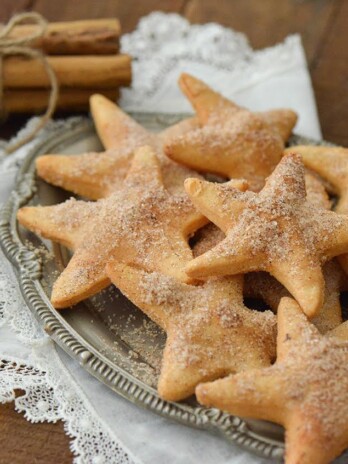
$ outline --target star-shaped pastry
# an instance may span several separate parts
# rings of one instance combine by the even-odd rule
[[[285,153],[290,152],[295,152],[302,156],[303,162],[305,166],[317,173],[325,180],[328,181],[333,189],[334,193],[338,195],[338,201],[335,210],[339,213],[348,214],[348,149],[340,147],[320,146],[315,146],[305,145],[303,146],[294,146],[285,150]]]
[[[277,362],[269,368],[252,370],[234,375],[214,382],[200,385],[196,388],[196,394],[199,402],[204,405],[217,407],[236,415],[268,420],[283,425],[286,430],[285,464],[328,464],[348,446],[348,339],[346,330],[337,330],[338,337],[323,336],[307,319],[293,299],[282,298],[278,312]]]
[[[333,191],[338,197],[337,205],[335,207],[335,212],[342,214],[348,214],[348,149],[340,147],[320,146],[295,146],[290,148],[302,156],[305,165],[320,175],[324,180],[328,181]],[[348,275],[348,255],[343,255],[339,257],[339,262]]]
[[[340,292],[347,289],[347,279],[342,269],[334,259],[324,265],[323,270],[325,285],[324,302],[317,316],[310,321],[316,326],[321,333],[325,333],[339,326],[342,322],[342,310],[340,300]],[[268,274],[263,272],[258,272],[245,275],[245,296],[253,298],[260,298],[276,313],[282,297],[286,296],[290,297],[289,292],[278,281]]]
[[[193,394],[198,383],[256,367],[269,366],[275,355],[276,318],[269,310],[263,313],[248,309],[243,305],[242,276],[237,276],[212,279],[198,286],[183,284],[170,277],[158,272],[149,273],[135,267],[122,264],[118,259],[106,266],[109,278],[131,301],[167,332],[167,341],[164,351],[158,387],[159,394],[164,399],[171,401],[179,401]]]
[[[125,113],[115,104],[103,96],[96,94],[91,97],[91,110],[97,132],[106,150],[101,153],[88,153],[76,155],[61,155],[51,154],[39,157],[36,162],[37,172],[40,177],[52,184],[73,192],[78,195],[94,200],[106,197],[122,186],[122,182],[127,174],[135,149],[145,145],[150,145],[156,152],[160,159],[164,184],[173,193],[183,192],[183,183],[186,178],[196,174],[192,171],[168,159],[163,153],[163,144],[168,137],[186,132],[196,126],[195,118],[187,119],[164,131],[158,135],[147,131],[133,119]]]
[[[325,333],[335,328],[342,323],[342,310],[340,300],[340,292],[347,289],[348,280],[340,266],[333,260],[324,265],[323,270],[325,282],[325,290],[324,303],[317,316],[312,319],[312,321],[321,333]],[[249,298],[255,298],[263,300],[269,307],[272,311],[276,313],[280,300],[283,296],[289,296],[289,292],[274,278],[265,272],[258,272],[245,275],[244,295]],[[225,233],[211,222],[196,232],[192,249],[194,258],[199,256],[214,247],[225,238]],[[305,176],[306,194],[307,200],[319,208],[330,209],[331,205],[328,195],[322,183],[317,178],[307,172]]]
[[[335,256],[348,252],[348,217],[318,208],[306,200],[304,168],[300,155],[288,154],[282,160],[267,181],[265,186],[260,193],[236,191],[233,187],[189,178],[185,183],[186,189],[197,208],[226,234],[226,238],[211,250],[196,258],[186,266],[186,271],[191,277],[202,278],[214,275],[229,275],[254,271],[267,271],[283,284],[296,299],[309,317],[317,315],[323,303],[325,285],[321,267],[323,263]]]
[[[60,205],[41,207],[23,207],[18,212],[18,221],[29,229],[49,239],[62,243],[74,251],[73,256],[65,269],[54,284],[51,299],[53,305],[57,308],[70,306],[96,293],[110,283],[105,271],[105,266],[108,260],[117,255],[122,261],[151,271],[160,271],[185,282],[190,280],[182,268],[193,256],[186,239],[194,229],[202,225],[205,221],[201,214],[195,212],[189,199],[179,195],[171,195],[163,184],[160,165],[156,156],[150,147],[142,147],[136,151],[132,164],[122,189],[105,199],[94,202],[87,202],[71,199]]]
[[[193,256],[196,257],[208,251],[215,246],[225,238],[225,233],[211,222],[197,231],[194,236],[192,242],[192,246]],[[306,196],[308,201],[319,208],[331,209],[331,204],[330,199],[322,182],[313,175],[307,172],[306,171],[305,178]],[[243,190],[241,183],[235,185],[239,190]]]
[[[182,74],[179,81],[181,88],[190,101],[196,112],[201,127],[172,138],[165,146],[165,152],[171,159],[202,172],[209,172],[232,178],[245,178],[249,183],[251,189],[257,191],[262,188],[265,179],[273,170],[282,157],[285,142],[288,138],[296,122],[297,116],[293,111],[284,109],[268,111],[263,113],[254,113],[233,103],[214,91],[201,81],[187,74]]]
[[[311,320],[321,333],[325,333],[339,326],[342,322],[342,310],[340,300],[340,292],[346,290],[348,281],[342,269],[334,259],[324,265],[323,271],[325,282],[325,288],[324,303],[317,316]],[[289,292],[276,279],[264,272],[246,274],[245,282],[245,296],[253,298],[260,298],[276,313],[281,298],[285,296],[290,296]],[[321,181],[311,174],[305,173],[306,194],[307,200],[318,208],[331,209],[331,204],[328,195]]]

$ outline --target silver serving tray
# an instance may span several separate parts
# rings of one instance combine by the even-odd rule
[[[15,269],[21,291],[31,311],[49,336],[86,370],[117,393],[132,402],[168,418],[196,428],[208,429],[261,456],[281,461],[284,453],[283,428],[264,421],[248,421],[224,413],[217,409],[200,407],[193,398],[179,403],[163,401],[157,394],[156,387],[159,365],[166,335],[113,287],[71,309],[57,311],[50,303],[49,298],[53,281],[69,260],[69,252],[63,247],[44,240],[19,226],[16,220],[17,209],[26,204],[49,205],[59,203],[70,197],[69,193],[52,186],[37,178],[35,174],[35,158],[45,153],[61,153],[70,154],[103,150],[90,119],[79,119],[69,121],[68,127],[52,129],[44,141],[27,155],[19,171],[15,187],[0,216],[0,238],[3,251]],[[145,114],[134,114],[134,118],[150,130],[158,131],[182,119],[183,115]],[[294,135],[290,144],[316,143]]]

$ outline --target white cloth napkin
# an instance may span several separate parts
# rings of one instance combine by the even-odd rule
[[[19,294],[12,271],[2,262],[0,269],[0,319],[2,323],[0,330],[0,360],[8,361],[0,367],[0,402],[13,400],[12,390],[19,387],[27,391],[25,398],[16,399],[16,407],[34,421],[64,419],[68,433],[73,437],[72,447],[77,456],[75,462],[101,464],[139,463],[144,464],[164,463],[181,464],[197,463],[208,464],[260,464],[268,462],[217,436],[172,422],[135,406],[118,396],[87,373],[49,340],[37,325]],[[215,24],[192,26],[179,16],[155,13],[141,20],[137,30],[122,38],[122,49],[135,57],[133,87],[123,91],[121,103],[125,110],[155,112],[190,112],[190,107],[178,90],[176,80],[183,70],[203,79],[226,96],[249,108],[260,110],[276,107],[289,107],[296,110],[300,117],[296,132],[319,140],[321,135],[313,92],[300,37],[292,35],[281,44],[267,50],[253,51],[244,36]],[[34,142],[0,164],[0,198],[3,203],[13,185],[16,168]],[[15,368],[20,363],[28,367],[24,373]]]
[[[137,58],[133,63],[133,87],[122,92],[121,104],[126,110],[174,113],[179,112],[192,112],[190,105],[175,83],[182,72],[188,72],[200,78],[232,100],[253,110],[264,110],[272,108],[291,108],[298,112],[299,120],[295,130],[301,135],[321,139],[321,134],[313,91],[300,35],[289,36],[281,43],[266,49],[253,51],[244,35],[216,24],[191,25],[183,18],[175,14],[154,13],[140,21],[136,31],[122,38],[122,50]]]

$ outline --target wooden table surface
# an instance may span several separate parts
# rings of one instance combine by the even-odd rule
[[[347,33],[348,23],[348,1],[342,0],[157,0],[57,0],[0,0],[0,21],[7,21],[12,14],[21,11],[38,11],[51,21],[55,21],[111,17],[118,17],[121,21],[123,31],[128,32],[134,29],[140,17],[156,10],[181,13],[193,23],[217,22],[247,34],[253,47],[260,48],[272,45],[282,40],[289,34],[297,32],[301,34],[313,83],[324,138],[335,143],[348,146],[348,59]],[[11,403],[0,407],[0,463],[29,464],[72,463],[72,454],[69,449],[69,440],[64,433],[63,424],[30,424],[19,414],[15,413]],[[26,120],[22,117],[11,117],[1,128],[1,136],[13,134]]]

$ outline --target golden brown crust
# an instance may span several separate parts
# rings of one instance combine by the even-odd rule
[[[18,211],[18,220],[26,227],[48,238],[71,246],[74,250],[74,256],[54,285],[52,295],[52,303],[58,308],[69,306],[99,291],[109,283],[104,269],[108,260],[115,257],[128,264],[138,266],[148,270],[157,270],[173,276],[184,282],[193,281],[183,270],[184,265],[193,257],[186,238],[196,229],[206,223],[206,219],[195,209],[187,196],[170,194],[163,184],[159,162],[151,147],[144,147],[137,150],[123,187],[108,197],[95,203],[71,200],[57,206],[23,208]]]
[[[327,337],[320,335],[316,328],[308,321],[295,301],[290,298],[282,298],[278,311],[277,361],[272,367],[240,373],[211,383],[199,385],[196,389],[196,394],[200,403],[206,406],[213,406],[237,415],[269,420],[283,425],[286,429],[286,448],[285,459],[287,464],[310,464],[314,463],[327,464],[340,454],[348,445],[348,341],[334,336]]]
[[[340,293],[345,287],[344,280],[345,282],[344,274],[338,263],[333,260],[324,265],[323,271],[325,282],[325,287],[324,302],[317,316],[313,317],[311,321],[318,329],[322,333],[327,333],[342,324],[342,310],[340,300]],[[290,298],[290,293],[277,280],[267,273],[262,272],[246,274],[244,292],[247,297],[256,298],[261,298],[276,314],[281,298],[286,296]]]
[[[232,178],[246,178],[252,190],[259,191],[264,184],[264,180],[272,171],[281,158],[284,145],[296,121],[296,114],[290,110],[273,110],[263,113],[253,113],[233,103],[214,91],[201,81],[187,74],[183,74],[179,80],[181,88],[195,109],[200,126],[182,135],[174,136],[165,146],[165,153],[172,159],[184,165],[202,172],[209,172]]]
[[[193,394],[196,385],[200,382],[215,379],[226,375],[255,367],[268,366],[275,355],[275,318],[269,311],[262,313],[248,309],[243,304],[241,276],[215,279],[198,286],[183,284],[161,273],[155,272],[150,273],[137,268],[127,266],[115,260],[107,265],[107,273],[112,282],[135,304],[167,332],[167,340],[164,352],[158,390],[161,398],[171,401],[179,401]]]
[[[231,102],[194,77],[183,73],[179,84],[198,114],[156,135],[148,132],[114,104],[100,95],[91,97],[91,110],[97,131],[106,151],[73,156],[47,155],[37,159],[38,174],[49,182],[98,201],[87,202],[71,199],[62,204],[48,207],[23,207],[18,212],[18,223],[43,236],[61,243],[73,250],[73,257],[54,285],[51,300],[58,309],[69,306],[96,293],[112,282],[135,304],[168,333],[157,391],[164,400],[177,401],[196,393],[201,404],[219,407],[234,414],[270,420],[286,427],[286,464],[326,464],[348,446],[348,323],[341,324],[340,290],[347,288],[347,280],[331,257],[348,252],[348,217],[330,212],[331,203],[318,174],[328,181],[340,198],[336,211],[347,213],[348,150],[325,147],[292,147],[278,164],[297,117],[293,111],[284,109],[253,113]],[[279,282],[266,273],[248,274],[246,291],[265,300],[278,317],[277,361],[271,366],[275,358],[276,317],[270,311],[260,312],[249,309],[243,303],[243,272],[263,270],[275,275]],[[220,184],[205,181],[188,167],[229,177],[231,181]],[[171,157],[187,166],[182,166],[164,156],[163,145]],[[200,227],[194,238],[191,251],[187,240]],[[308,171],[294,152],[303,154]],[[311,322],[305,316],[289,291],[296,297]],[[183,190],[184,181],[192,202]]]
[[[186,178],[192,176],[198,176],[198,174],[168,159],[163,152],[163,145],[172,134],[181,135],[196,127],[196,119],[192,118],[172,126],[159,134],[150,133],[112,102],[103,96],[96,94],[91,97],[91,110],[98,134],[106,150],[100,153],[88,153],[71,156],[52,154],[41,156],[36,161],[38,175],[46,181],[82,196],[94,200],[107,197],[122,187],[122,183],[126,176],[134,155],[134,151],[144,145],[150,145],[160,159],[164,183],[167,189],[174,194],[183,193],[183,183]]]
[[[282,160],[269,178],[263,190],[258,194],[251,192],[242,192],[220,185],[194,179],[185,181],[185,186],[193,202],[200,211],[226,233],[226,238],[211,250],[193,260],[186,268],[187,274],[198,279],[214,275],[236,274],[260,270],[267,271],[279,280],[297,300],[308,316],[313,317],[318,314],[323,302],[325,285],[321,269],[321,265],[330,258],[348,251],[348,217],[317,208],[306,200],[304,168],[299,155],[288,154]]]
[[[294,150],[302,156],[305,165],[321,176],[324,180],[328,181],[333,188],[334,192],[338,195],[338,201],[334,211],[341,214],[348,214],[348,149],[342,147],[320,146],[311,146],[299,146],[291,147],[291,150]],[[339,261],[346,274],[348,274],[348,255],[339,256]]]

